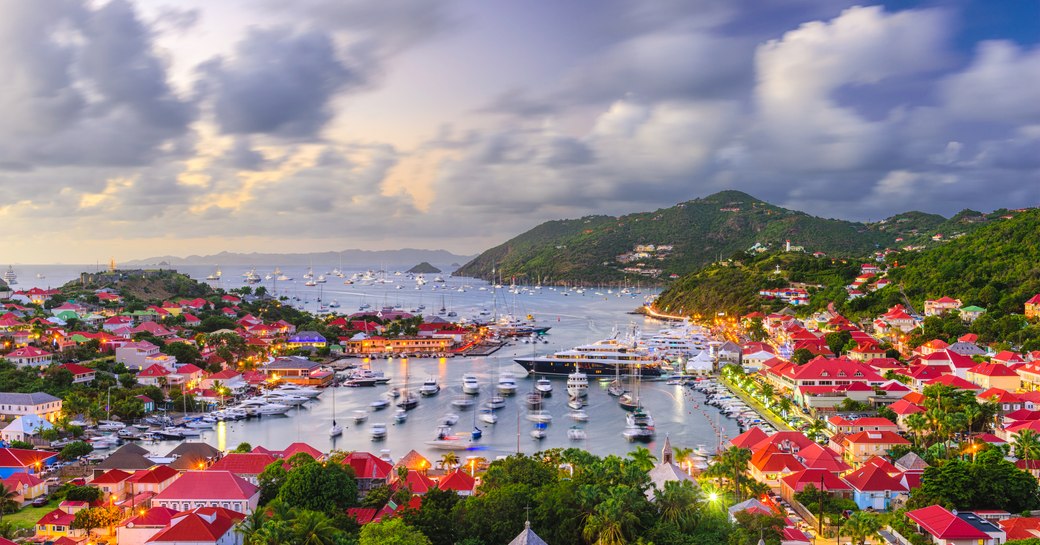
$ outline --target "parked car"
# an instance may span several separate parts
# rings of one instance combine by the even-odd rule
[[[49,501],[49,498],[45,496],[39,496],[32,501],[31,505],[34,507],[42,507],[46,506]]]

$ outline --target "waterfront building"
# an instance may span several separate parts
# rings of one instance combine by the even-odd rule
[[[346,456],[343,463],[350,466],[353,470],[358,483],[359,494],[363,495],[372,489],[385,484],[393,471],[393,465],[385,460],[367,452],[354,451]]]
[[[290,348],[323,348],[328,345],[325,337],[318,333],[313,331],[302,331],[288,337],[285,342],[286,346]]]
[[[406,337],[388,338],[377,335],[369,336],[360,333],[346,342],[347,352],[360,355],[373,355],[378,356],[383,355],[429,353],[444,353],[450,351],[453,344],[452,338],[422,337]]]
[[[256,509],[259,498],[259,487],[227,471],[187,471],[153,498],[153,505],[183,511],[201,507],[221,507],[239,512],[251,512]]]
[[[838,433],[851,434],[864,431],[889,431],[894,433],[899,431],[897,425],[886,418],[876,417],[863,417],[852,420],[849,420],[839,415],[831,416],[827,421],[828,427],[833,431]]]
[[[298,356],[278,357],[263,367],[263,371],[270,382],[284,382],[301,385],[326,386],[332,383],[335,374],[330,371],[322,370],[320,364]]]
[[[0,413],[3,421],[25,415],[35,415],[52,422],[62,411],[62,401],[58,398],[44,392],[26,393],[16,393],[2,392],[0,396]]]

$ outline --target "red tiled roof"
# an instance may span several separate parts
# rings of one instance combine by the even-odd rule
[[[437,486],[442,490],[450,490],[458,492],[472,492],[476,485],[475,478],[460,470],[458,470],[441,479]]]
[[[927,507],[907,512],[906,516],[934,536],[943,540],[962,540],[973,539],[987,540],[991,537],[941,506],[934,505]]]
[[[141,526],[164,527],[168,525],[177,511],[166,507],[152,507],[143,514],[134,517],[128,520],[125,524],[133,523],[134,527]]]
[[[172,521],[170,526],[148,539],[146,543],[161,542],[210,542],[215,543],[223,536],[229,532],[234,530],[235,520],[222,514],[206,517],[194,512],[176,515]]]
[[[436,487],[436,483],[424,474],[416,470],[409,470],[404,483],[413,494],[421,495]],[[395,475],[395,479],[392,484],[395,490],[402,486],[401,482]]]
[[[177,368],[177,373],[182,375],[191,374],[197,373],[202,371],[202,369],[192,364],[186,364]]]
[[[125,471],[118,469],[112,469],[97,477],[91,481],[91,484],[97,485],[98,484],[113,484],[121,482],[131,477],[131,474]]]
[[[783,446],[790,445],[798,449],[805,448],[815,443],[806,437],[802,432],[794,431],[779,431],[759,441],[752,449],[756,451],[770,445]]]
[[[184,473],[165,489],[156,496],[156,500],[175,499],[248,500],[259,491],[257,487],[230,472],[224,471],[189,471]]]
[[[67,363],[59,366],[70,371],[74,375],[80,375],[91,374],[95,372],[94,370],[74,363]]]
[[[153,364],[153,365],[141,371],[138,376],[139,378],[146,377],[153,377],[157,378],[161,377],[165,377],[171,374],[169,370],[162,366],[158,364]]]
[[[739,448],[745,448],[750,449],[763,440],[768,438],[768,434],[756,426],[751,428],[747,431],[737,436],[730,440],[730,444]]]
[[[324,454],[320,451],[306,443],[300,442],[296,442],[289,445],[286,449],[281,452],[281,456],[286,459],[297,453],[301,452],[309,455],[316,460],[324,456]]]
[[[37,464],[46,464],[46,461],[57,456],[57,453],[51,452],[22,449],[6,448],[0,449],[0,466],[5,468],[14,467],[21,468],[33,466]]]
[[[792,454],[785,452],[781,452],[776,446],[770,445],[765,448],[759,450],[754,453],[749,463],[763,473],[776,473],[785,471],[792,472],[804,470],[805,466]]]
[[[797,457],[802,460],[803,464],[808,468],[813,469],[823,469],[831,472],[838,473],[848,470],[850,466],[844,462],[838,454],[831,449],[814,443],[802,449],[797,453]]]
[[[207,469],[209,471],[230,471],[231,473],[240,474],[259,475],[267,466],[278,460],[273,455],[265,453],[230,453],[216,462]]]
[[[70,526],[75,518],[73,514],[70,514],[58,508],[51,511],[44,515],[37,521],[37,525],[49,525]]]
[[[988,401],[993,400],[999,403],[1012,403],[1021,402],[1021,400],[1018,396],[1000,388],[991,388],[978,394],[977,398]]]
[[[973,391],[981,390],[981,387],[957,376],[952,374],[947,374],[926,382],[927,385],[941,384],[959,389]]]
[[[981,433],[974,436],[974,439],[980,441],[992,444],[1001,444],[1006,443],[1006,441],[992,434],[988,433]]]
[[[136,472],[129,480],[134,483],[138,483],[157,484],[165,482],[178,474],[177,470],[165,465],[159,465],[148,470],[141,470]]]
[[[984,376],[1017,377],[1017,373],[1006,365],[997,364],[981,363],[967,370],[971,373]]]
[[[866,444],[886,444],[909,445],[910,441],[891,431],[863,431],[848,436],[844,439],[849,443]]]
[[[884,471],[890,475],[895,475],[901,473],[901,471],[885,458],[875,455],[869,459],[863,464],[871,466],[877,467]]]
[[[1034,517],[1015,517],[997,521],[1005,532],[1007,540],[1017,540],[1040,537],[1040,518]]]
[[[811,483],[817,490],[830,491],[846,491],[852,489],[847,483],[833,473],[827,470],[810,468],[799,471],[783,478],[782,481],[790,488],[796,492],[800,492]]]
[[[900,399],[888,407],[899,416],[925,412],[925,410],[920,406],[910,402],[905,399]]]
[[[392,464],[370,453],[356,451],[351,453],[344,459],[344,463],[351,466],[357,478],[362,479],[381,479],[385,480],[392,472],[393,468]]]
[[[31,474],[23,472],[15,472],[1,481],[10,488],[25,486],[32,487],[43,483],[43,480]]]

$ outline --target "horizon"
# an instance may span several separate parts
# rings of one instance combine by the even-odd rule
[[[527,3],[425,0],[395,6],[372,0],[302,0],[291,9],[273,2],[216,5],[198,0],[174,3],[119,0],[105,2],[0,0],[0,68],[15,76],[0,96],[10,114],[0,132],[0,182],[5,191],[0,217],[6,228],[4,260],[13,263],[83,262],[236,252],[311,253],[333,248],[436,248],[473,256],[549,220],[649,211],[725,190],[739,190],[769,203],[821,217],[870,222],[914,210],[948,217],[963,209],[1023,208],[1040,205],[1040,105],[1033,90],[1040,87],[1040,5],[1034,2],[801,0],[782,4],[709,0],[648,5],[630,0]]]

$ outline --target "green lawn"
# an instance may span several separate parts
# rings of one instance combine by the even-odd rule
[[[6,514],[2,517],[4,522],[11,522],[15,528],[28,529],[34,528],[37,521],[44,515],[57,507],[57,502],[52,500],[46,506],[37,508],[29,506],[16,513],[10,514]]]

